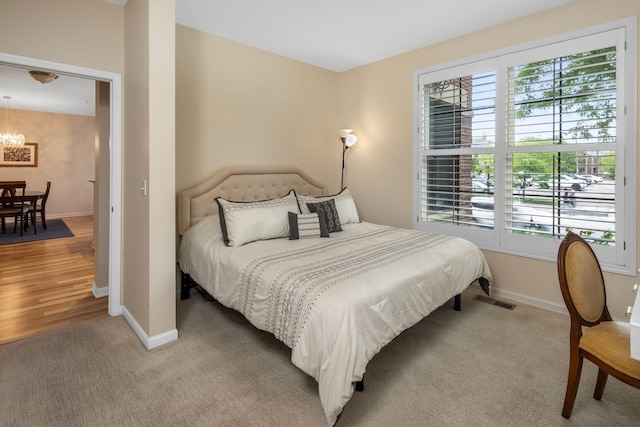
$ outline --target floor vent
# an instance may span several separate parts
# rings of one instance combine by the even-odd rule
[[[516,305],[507,303],[500,301],[496,300],[492,298],[480,295],[477,295],[473,298],[476,300],[500,307],[512,310],[516,307]]]

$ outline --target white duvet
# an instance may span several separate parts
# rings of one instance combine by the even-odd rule
[[[334,233],[328,238],[298,240],[278,239],[254,242],[236,248],[226,247],[222,241],[218,217],[212,215],[185,232],[179,251],[179,267],[222,304],[239,311],[257,328],[270,332],[292,349],[292,362],[318,381],[320,398],[329,425],[333,425],[354,391],[353,383],[362,379],[368,363],[379,350],[403,331],[416,323],[481,277],[491,281],[491,273],[482,252],[472,243],[464,239],[366,223],[342,225],[344,231]]]

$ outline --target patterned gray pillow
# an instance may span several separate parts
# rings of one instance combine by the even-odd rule
[[[333,199],[340,218],[340,224],[359,223],[360,219],[358,213],[354,200],[349,189],[345,188],[339,193],[335,195],[316,197],[296,194],[298,201],[300,205],[301,213],[309,213],[307,206],[308,203],[315,203]]]
[[[307,206],[312,213],[316,213],[320,210],[324,211],[325,216],[325,220],[329,232],[337,232],[342,231],[341,225],[338,213],[333,198],[325,201],[314,203],[307,203]]]
[[[329,234],[325,220],[323,211],[319,209],[318,213],[302,214],[298,214],[291,212],[288,213],[290,230],[289,239],[292,240],[310,238],[329,237]]]

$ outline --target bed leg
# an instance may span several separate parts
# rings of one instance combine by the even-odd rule
[[[355,391],[360,392],[364,391],[364,377],[362,380],[358,381],[355,382]]]
[[[461,294],[457,294],[454,298],[454,310],[457,311],[461,311]]]
[[[489,281],[485,278],[484,277],[480,277],[478,280],[482,290],[486,293],[484,294],[490,295],[490,285]]]
[[[191,282],[192,282],[190,275],[183,272],[181,272],[181,300],[189,299],[190,295]]]

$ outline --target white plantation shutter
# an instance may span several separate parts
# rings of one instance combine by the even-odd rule
[[[420,93],[422,108],[421,118],[420,177],[421,206],[420,217],[422,221],[444,222],[459,225],[473,225],[471,200],[473,196],[488,196],[492,190],[494,175],[494,165],[493,150],[495,135],[495,71],[490,71],[430,82],[424,80],[420,85]],[[475,169],[476,173],[472,173],[474,163],[478,165]]]
[[[610,43],[597,50],[569,52],[565,55],[512,66],[507,69],[506,126],[506,160],[505,177],[507,200],[505,205],[506,229],[512,233],[524,232],[537,235],[564,236],[568,228],[587,237],[593,242],[613,246],[616,242],[615,216],[616,180],[593,181],[604,174],[603,164],[616,164],[617,59],[615,32],[608,36],[597,41]]]
[[[569,230],[579,233],[592,244],[604,268],[612,272],[635,273],[635,242],[623,237],[635,234],[636,213],[635,208],[635,106],[632,86],[626,83],[626,76],[635,76],[635,61],[626,60],[630,42],[626,40],[626,27],[636,24],[630,21],[623,26],[604,31],[600,28],[591,34],[571,35],[561,40],[487,57],[481,60],[417,72],[416,121],[416,228],[460,235],[488,249],[544,259],[555,259],[558,243]]]

